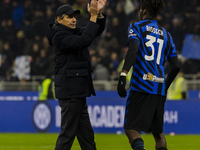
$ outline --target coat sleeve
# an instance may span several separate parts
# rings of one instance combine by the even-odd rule
[[[103,32],[105,28],[107,15],[103,14],[104,18],[98,18],[97,20],[97,24],[99,24],[99,28],[97,32],[96,36],[98,36]]]
[[[91,45],[92,42],[96,36],[97,32],[99,28],[99,25],[96,23],[89,21],[88,25],[86,27],[82,33],[81,35],[75,35],[69,32],[66,35],[66,32],[62,32],[55,34],[54,38],[53,38],[59,47],[60,49],[65,50],[72,50],[72,51],[76,50],[80,50],[86,48]]]

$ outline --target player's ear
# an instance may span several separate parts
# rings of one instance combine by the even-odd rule
[[[143,11],[143,16],[147,14],[147,10],[145,8]]]

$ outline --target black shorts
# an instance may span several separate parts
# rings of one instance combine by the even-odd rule
[[[133,129],[139,131],[158,133],[162,133],[163,131],[163,121],[164,107],[166,99],[166,97],[161,95],[156,95],[145,93],[138,92],[134,91],[131,91],[128,98],[126,103],[126,107],[124,123],[124,129]]]

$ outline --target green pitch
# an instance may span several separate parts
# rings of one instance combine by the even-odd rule
[[[7,133],[2,133],[4,134],[0,134],[0,150],[54,150],[54,148],[57,137],[58,134],[23,134],[19,133],[15,134]],[[125,135],[124,134],[120,135],[112,134],[95,134],[95,140],[97,145],[97,149],[100,150],[131,150],[131,148]],[[200,148],[200,135],[178,135],[172,136],[166,135],[166,139],[168,144],[168,150],[196,150]],[[155,144],[153,137],[149,134],[142,134],[142,139],[143,137],[146,149],[147,150],[154,150]],[[80,148],[77,140],[76,139],[73,145],[72,150],[80,150]]]

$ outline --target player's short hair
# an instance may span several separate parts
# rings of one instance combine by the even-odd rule
[[[140,2],[139,9],[145,9],[149,12],[150,16],[154,17],[153,18],[157,16],[155,15],[157,15],[163,11],[166,5],[165,4],[163,1],[164,0],[141,0]]]

